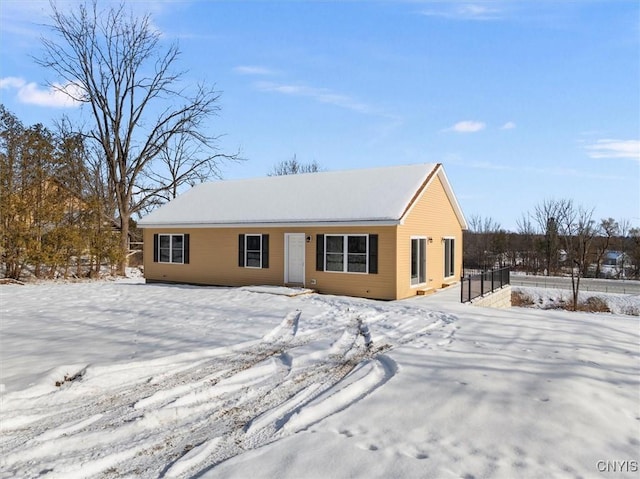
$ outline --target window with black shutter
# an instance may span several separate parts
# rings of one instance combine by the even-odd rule
[[[378,234],[369,234],[369,249],[368,253],[369,255],[369,259],[368,263],[369,271],[368,269],[369,274],[378,274]]]
[[[324,271],[324,235],[318,234],[316,237],[316,271]]]
[[[189,234],[154,234],[153,257],[154,262],[180,264],[189,264]]]
[[[238,263],[239,267],[254,268],[269,268],[269,234],[240,234],[238,240]]]

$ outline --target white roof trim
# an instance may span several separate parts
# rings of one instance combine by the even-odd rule
[[[225,223],[177,223],[173,224],[159,223],[147,223],[139,226],[139,228],[168,229],[175,229],[179,228],[184,229],[215,228],[293,228],[330,227],[365,227],[388,226],[395,226],[400,224],[400,220],[372,220],[370,221],[364,220],[362,221],[334,221],[312,222],[247,222]]]
[[[467,230],[468,226],[462,210],[452,189],[443,167],[440,165],[437,173],[440,178],[442,182],[448,197],[452,204],[454,211],[463,230]]]

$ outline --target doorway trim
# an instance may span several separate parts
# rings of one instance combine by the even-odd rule
[[[284,258],[284,280],[285,284],[302,284],[304,287],[305,281],[306,253],[306,238],[305,233],[285,233]],[[300,239],[302,259],[301,271],[299,271],[302,278],[301,282],[296,281],[292,282],[290,279],[290,267],[289,263],[290,249],[290,238],[295,237]]]

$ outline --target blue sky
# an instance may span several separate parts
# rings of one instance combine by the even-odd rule
[[[136,13],[149,12],[165,42],[178,41],[182,52],[180,66],[187,70],[186,81],[213,83],[221,93],[221,113],[209,126],[211,134],[223,134],[220,145],[227,152],[240,148],[248,161],[222,166],[225,179],[264,176],[276,163],[296,156],[301,163],[315,161],[328,170],[441,161],[466,216],[491,217],[505,228],[516,230],[516,221],[545,199],[571,198],[579,205],[595,209],[594,218],[614,217],[640,227],[640,4],[635,0],[364,1],[182,1],[129,2]],[[27,125],[39,122],[50,125],[63,114],[80,115],[77,109],[47,91],[46,81],[56,81],[30,59],[40,52],[38,38],[48,32],[40,25],[47,22],[48,2],[3,0],[0,6],[0,100]]]

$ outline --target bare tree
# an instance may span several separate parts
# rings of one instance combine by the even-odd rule
[[[633,261],[633,256],[629,253],[633,251],[634,242],[633,231],[637,236],[638,228],[632,228],[631,221],[627,219],[621,219],[618,223],[619,227],[618,231],[618,235],[613,242],[617,250],[621,253],[620,264],[616,265],[616,276],[619,280],[620,277],[627,277],[627,270],[632,273],[632,276],[636,279],[638,279],[638,272],[640,269],[640,260],[636,257],[636,261]],[[636,265],[635,272],[631,271],[634,263]]]
[[[539,257],[536,246],[536,242],[537,236],[535,226],[532,221],[530,214],[523,214],[521,218],[516,221],[517,229],[517,233],[519,241],[518,255],[520,256],[520,260],[525,271],[537,273],[540,267]]]
[[[469,229],[474,232],[479,233],[483,233],[492,232],[500,230],[500,224],[495,220],[491,217],[483,217],[479,215],[475,214],[470,217],[469,224]]]
[[[603,259],[606,253],[609,249],[613,238],[618,235],[620,230],[618,222],[611,218],[601,219],[598,234],[598,240],[595,246],[596,253],[595,260],[596,262],[595,277],[600,277],[601,268]]]
[[[624,250],[629,252],[631,262],[632,276],[636,279],[640,279],[640,228],[635,227],[633,228],[629,228],[628,233],[628,247]]]
[[[267,176],[280,176],[305,173],[313,173],[322,171],[321,167],[315,160],[310,163],[300,163],[297,159],[295,154],[292,159],[282,161],[273,167]]]
[[[190,135],[180,134],[170,139],[165,148],[161,151],[157,162],[153,164],[153,168],[149,167],[145,168],[141,176],[146,183],[152,185],[150,189],[153,189],[153,185],[163,185],[167,187],[160,189],[156,189],[155,197],[150,196],[146,209],[176,198],[180,192],[180,187],[186,185],[192,186],[212,179],[221,177],[218,161],[211,161],[219,158],[225,160],[230,156],[218,153],[212,156],[203,151],[202,145],[194,142]]]
[[[558,232],[564,244],[572,281],[573,305],[573,309],[577,310],[580,284],[580,280],[583,276],[588,266],[588,261],[591,244],[596,232],[594,225],[593,214],[593,209],[589,210],[584,209],[583,206],[575,207],[572,200],[561,200],[557,203],[561,208],[558,210],[559,216],[557,220]]]
[[[122,4],[99,11],[95,0],[90,4],[80,4],[75,11],[59,8],[52,2],[52,22],[50,26],[55,39],[42,38],[44,52],[35,62],[58,75],[50,86],[87,106],[94,123],[87,137],[97,144],[105,167],[109,188],[117,207],[120,226],[120,246],[122,254],[119,271],[123,275],[126,264],[130,218],[163,192],[171,191],[179,181],[189,181],[190,174],[168,175],[163,182],[153,174],[155,163],[174,138],[186,137],[202,150],[202,162],[184,167],[201,171],[200,166],[209,163],[213,169],[223,159],[237,157],[233,155],[220,155],[216,149],[217,137],[206,133],[206,121],[219,112],[219,92],[204,85],[197,85],[192,92],[182,85],[185,72],[174,70],[181,53],[175,43],[164,49],[161,44],[161,34],[152,26],[149,15],[134,17]]]
[[[488,270],[498,263],[502,267],[504,260],[504,255],[507,246],[506,233],[497,221],[490,217],[483,217],[479,215],[471,215],[469,222],[469,230],[465,232],[464,242],[465,246],[465,266],[475,269]]]
[[[558,219],[568,207],[567,203],[571,200],[561,200],[547,199],[535,207],[534,218],[538,226],[540,232],[544,234],[545,240],[544,248],[546,267],[546,275],[550,275],[557,271],[560,251],[558,233]]]

